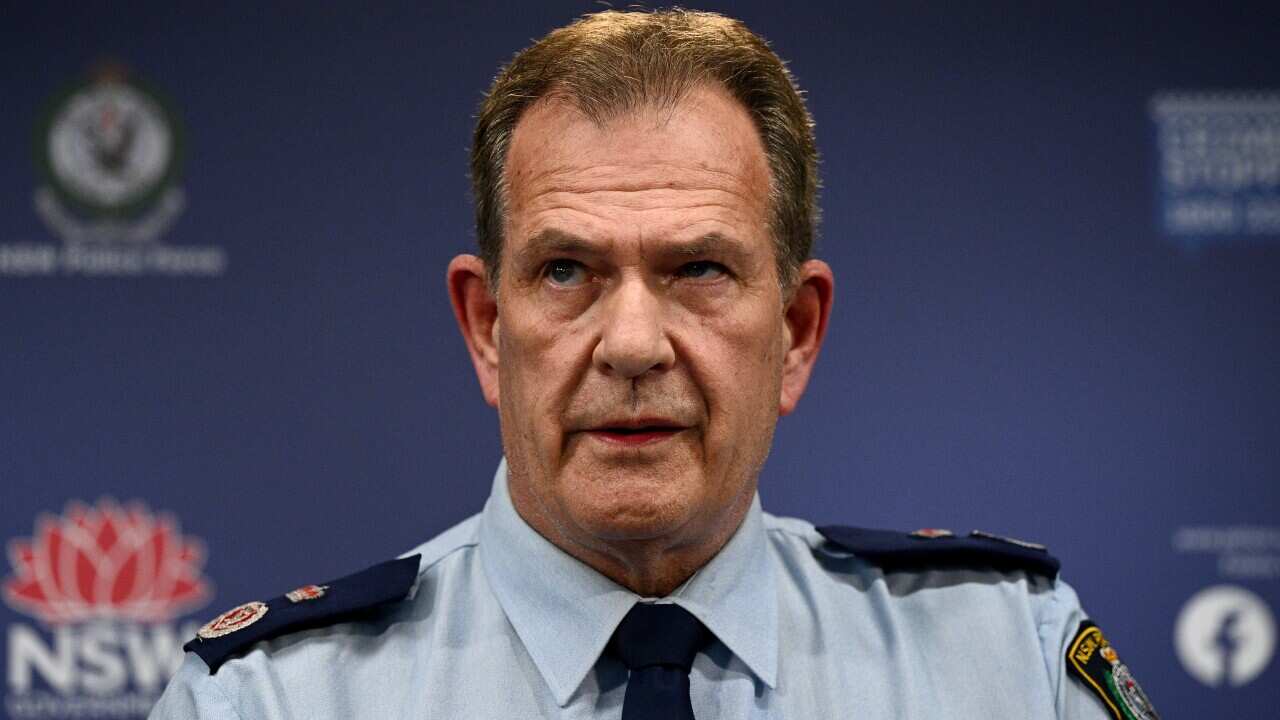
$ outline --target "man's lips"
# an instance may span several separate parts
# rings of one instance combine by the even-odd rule
[[[583,433],[604,442],[626,446],[638,446],[660,442],[688,428],[682,425],[667,420],[657,419],[645,419],[634,421],[610,422],[584,429]]]

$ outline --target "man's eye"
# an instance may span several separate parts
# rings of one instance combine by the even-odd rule
[[[725,275],[728,271],[726,267],[719,263],[711,261],[696,261],[684,265],[680,267],[676,274],[681,278],[697,280],[713,280]]]
[[[558,259],[547,263],[544,272],[545,277],[556,286],[574,286],[582,284],[587,278],[586,268],[580,263],[572,260]]]

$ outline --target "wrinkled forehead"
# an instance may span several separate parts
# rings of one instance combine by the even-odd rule
[[[504,173],[509,221],[530,209],[538,199],[557,192],[621,193],[657,190],[719,193],[762,224],[766,222],[770,190],[770,175],[764,148],[755,125],[745,107],[717,85],[703,84],[692,88],[674,102],[622,108],[608,114],[588,113],[564,95],[549,95],[525,111],[513,133]]]

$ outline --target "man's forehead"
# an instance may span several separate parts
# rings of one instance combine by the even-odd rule
[[[744,106],[719,85],[703,84],[690,89],[674,103],[623,108],[604,116],[590,116],[563,95],[543,99],[528,108],[515,127],[505,169],[505,181],[511,194],[540,191],[547,184],[563,184],[570,190],[578,183],[593,183],[607,179],[616,190],[649,187],[657,181],[672,189],[703,186],[733,188],[735,192],[746,192],[749,186],[761,184],[766,195],[769,181],[768,163],[755,125]],[[646,138],[660,138],[660,142],[646,143]],[[632,173],[618,174],[624,168]],[[639,169],[644,175],[632,174]]]

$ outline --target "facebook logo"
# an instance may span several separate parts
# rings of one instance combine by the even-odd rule
[[[1256,594],[1242,587],[1230,585],[1217,585],[1198,592],[1189,599],[1180,613],[1175,626],[1175,645],[1179,659],[1188,673],[1205,685],[1239,687],[1253,681],[1267,668],[1274,653],[1276,638],[1275,620],[1267,604]]]

